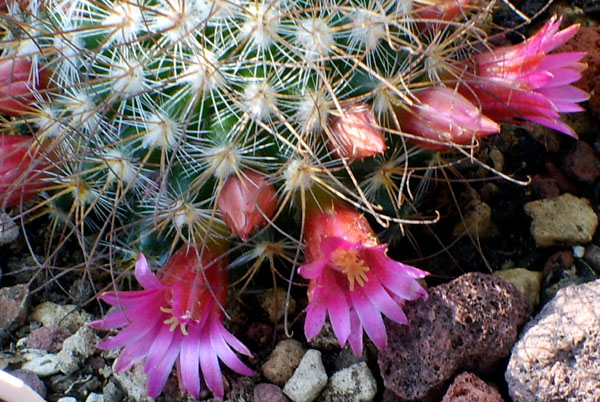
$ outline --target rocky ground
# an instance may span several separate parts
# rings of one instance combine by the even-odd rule
[[[504,127],[503,133],[490,139],[477,159],[514,179],[509,181],[467,160],[429,187],[429,208],[439,210],[443,218],[439,224],[407,228],[418,249],[392,249],[389,253],[433,273],[428,279],[429,299],[406,304],[410,325],[401,326],[388,322],[389,347],[381,353],[367,342],[364,356],[356,359],[348,348],[340,350],[329,327],[309,344],[302,335],[301,320],[306,300],[300,293],[293,295],[291,338],[284,335],[281,308],[286,294],[281,290],[246,296],[235,307],[231,328],[255,354],[250,364],[258,371],[254,377],[242,377],[225,370],[227,399],[237,401],[348,401],[395,400],[467,401],[600,400],[600,234],[596,232],[600,207],[600,94],[600,32],[592,2],[555,3],[548,12],[564,13],[567,22],[580,22],[584,28],[566,50],[588,50],[588,68],[581,86],[592,94],[587,113],[568,117],[580,137],[578,141],[539,127]],[[63,271],[39,269],[30,251],[42,253],[47,230],[45,221],[36,221],[26,228],[32,244],[25,243],[22,237],[0,249],[0,368],[20,377],[48,401],[142,401],[145,387],[141,366],[118,375],[110,369],[117,353],[98,351],[94,345],[107,334],[94,331],[85,324],[102,312],[93,296],[109,279],[86,269]],[[83,260],[74,247],[67,247],[58,255],[59,266],[74,266]],[[158,400],[187,400],[179,392],[174,375]],[[511,24],[508,12],[496,14],[498,22]],[[545,2],[523,1],[520,8],[538,7]]]

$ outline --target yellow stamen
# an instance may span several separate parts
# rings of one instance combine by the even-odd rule
[[[361,288],[368,281],[368,277],[366,273],[371,269],[365,265],[364,261],[357,256],[358,250],[349,250],[337,249],[333,255],[333,261],[337,266],[341,268],[341,272],[347,276],[349,283],[350,292],[354,290],[355,280]]]
[[[173,315],[168,319],[162,322],[170,326],[169,330],[171,332],[175,331],[176,328],[179,327],[183,335],[186,336],[189,334],[187,330],[186,323],[181,323],[178,318],[174,315]],[[161,311],[168,314],[172,314],[172,308],[160,307]]]

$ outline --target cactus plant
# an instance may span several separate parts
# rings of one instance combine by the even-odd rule
[[[169,347],[166,341],[155,346],[163,354],[131,352],[133,338],[120,335],[103,347],[125,346],[123,368],[145,357],[147,375],[161,379],[149,392],[157,395],[179,353],[182,369],[183,388],[198,396],[198,363],[210,389],[222,398],[222,386],[215,378],[216,354],[200,355],[188,343],[201,347],[205,318],[193,313],[197,306],[209,303],[205,288],[210,288],[211,261],[235,261],[231,266],[253,274],[263,261],[280,256],[291,276],[303,258],[301,252],[306,241],[307,253],[300,275],[311,280],[309,314],[318,314],[318,321],[306,327],[307,338],[316,335],[325,318],[324,306],[318,304],[316,286],[340,286],[347,298],[331,302],[346,315],[332,322],[342,345],[348,338],[356,354],[362,349],[362,327],[380,348],[386,344],[380,321],[366,320],[366,303],[357,303],[364,287],[376,309],[403,323],[399,300],[426,296],[414,279],[424,277],[424,271],[389,260],[362,213],[382,226],[424,223],[435,219],[418,215],[419,193],[409,191],[407,177],[437,158],[436,152],[476,148],[483,136],[498,132],[500,120],[525,118],[574,135],[558,118],[559,113],[576,111],[586,95],[569,85],[581,76],[580,54],[546,54],[575,34],[576,26],[558,32],[560,20],[552,19],[535,38],[513,48],[489,50],[487,17],[494,5],[461,1],[297,0],[32,0],[5,2],[0,79],[0,109],[5,139],[19,131],[45,150],[43,185],[26,183],[29,156],[23,158],[23,169],[2,207],[14,205],[14,200],[39,196],[20,210],[23,217],[48,212],[63,237],[77,236],[88,257],[104,256],[116,278],[128,275],[131,260],[143,252],[151,261],[164,265],[158,282],[140,257],[135,274],[147,297],[160,293],[161,318],[166,313],[161,302],[177,303],[162,294],[181,281],[202,277],[202,297],[191,298],[185,309],[171,317],[192,327],[199,337],[188,341],[183,327],[176,334],[178,346]],[[139,293],[105,293],[104,300],[125,310],[95,323],[101,328],[125,327],[130,298]],[[234,337],[223,335],[219,357],[238,372],[247,372],[228,347],[248,353]],[[341,229],[317,234],[316,226],[336,209],[349,215]],[[403,284],[373,290],[380,278],[396,269]],[[178,280],[165,281],[175,261],[182,263]],[[217,244],[223,255],[203,254],[207,246]],[[178,261],[192,252],[201,257],[194,264]],[[166,352],[170,365],[150,367]],[[217,291],[210,293],[220,306],[225,298]],[[350,283],[338,284],[341,269]],[[355,273],[343,271],[348,264],[360,269]],[[520,59],[526,60],[526,72],[518,69]],[[517,109],[523,102],[529,106],[521,115]],[[159,317],[152,330],[162,331]],[[338,253],[348,260],[336,263]],[[357,330],[349,339],[350,325]]]

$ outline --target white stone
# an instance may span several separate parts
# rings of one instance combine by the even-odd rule
[[[68,331],[74,334],[82,325],[91,320],[91,315],[85,312],[79,311],[78,307],[74,305],[60,305],[50,302],[44,302],[34,308],[31,314],[31,318],[41,323],[46,327],[57,327]]]
[[[41,377],[45,377],[59,373],[59,360],[57,355],[49,353],[45,351],[36,349],[31,349],[22,356],[27,362],[21,366],[22,369],[29,370]]]
[[[322,395],[323,401],[367,402],[372,401],[377,393],[377,383],[372,373],[365,362],[360,362],[337,372],[331,377],[327,386]]]
[[[552,199],[545,199],[529,202],[524,205],[524,210],[532,219],[530,231],[538,247],[559,246],[570,246],[587,243],[591,241],[598,225],[598,217],[590,205],[589,199],[579,198],[567,193]]]
[[[77,399],[73,397],[63,397],[59,399],[58,398],[57,402],[77,402]]]
[[[310,402],[316,399],[323,388],[326,386],[328,378],[321,359],[321,352],[311,349],[306,352],[299,365],[292,376],[287,382],[283,390],[286,395],[294,402]]]
[[[84,402],[104,402],[104,396],[101,394],[94,393],[90,393],[86,399],[86,401]]]
[[[95,347],[99,340],[92,329],[84,324],[74,335],[64,340],[62,348],[58,355],[60,371],[68,375],[74,372],[80,368],[87,358],[91,356],[96,351]]]

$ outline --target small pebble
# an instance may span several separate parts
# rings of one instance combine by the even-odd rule
[[[305,354],[293,375],[286,383],[284,388],[284,392],[293,402],[310,402],[316,399],[321,391],[326,386],[328,379],[326,372],[321,359],[321,352],[314,349],[309,349]]]
[[[46,327],[57,327],[67,331],[70,333],[74,333],[81,327],[91,320],[91,314],[79,311],[79,308],[75,305],[61,305],[51,302],[43,302],[34,308],[31,314],[31,318],[41,323]]]
[[[57,400],[57,402],[77,402],[76,398],[72,397],[62,397]]]
[[[84,325],[73,335],[68,338],[63,342],[63,346],[61,350],[58,354],[59,364],[60,371],[67,375],[71,374],[80,368],[84,364],[85,360],[93,354],[96,350],[95,346],[99,341],[99,339],[91,328],[86,325]]]
[[[323,401],[332,402],[342,401],[349,402],[368,402],[373,400],[377,392],[377,383],[371,371],[365,362],[361,362],[336,372],[331,378],[321,397]]]
[[[89,394],[85,402],[104,402],[104,396],[101,394],[93,393],[93,392]]]
[[[290,400],[284,394],[281,388],[274,384],[262,383],[256,385],[254,389],[254,402],[289,402]]]
[[[542,273],[540,272],[530,271],[523,268],[514,268],[505,270],[495,271],[494,274],[499,277],[515,286],[519,292],[526,296],[532,307],[536,307],[539,303],[542,278]]]
[[[13,286],[0,289],[0,329],[5,329],[12,330],[16,329],[24,324],[26,319],[29,302],[29,291],[27,285],[21,284]]]
[[[283,386],[293,374],[305,354],[305,350],[301,343],[293,339],[284,339],[278,343],[266,362],[262,365],[261,370],[266,379],[280,386]]]
[[[573,256],[576,258],[583,258],[585,254],[585,249],[583,246],[579,245],[572,247]]]
[[[17,239],[19,235],[20,231],[19,227],[9,215],[4,212],[0,212],[0,245],[3,245],[11,243]]]
[[[26,363],[22,365],[22,369],[31,371],[41,377],[50,376],[59,373],[59,360],[57,355],[48,353],[44,351],[34,349],[22,355],[26,359]]]
[[[31,371],[23,369],[18,369],[10,372],[11,375],[22,380],[26,384],[41,397],[44,398],[46,397],[47,390],[44,383],[37,374]]]
[[[266,292],[258,297],[261,306],[267,313],[271,322],[276,323],[283,319],[285,311],[287,295],[287,291],[281,288],[276,288],[274,291],[272,290]],[[294,299],[290,298],[288,309],[288,314],[292,314],[295,312],[296,304]]]

